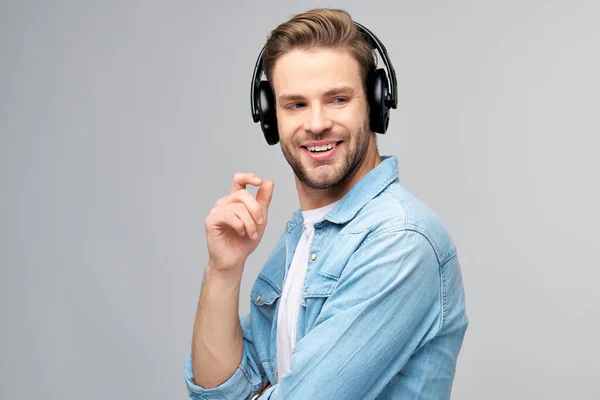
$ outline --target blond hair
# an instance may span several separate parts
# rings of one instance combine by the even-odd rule
[[[369,71],[374,71],[377,66],[377,60],[372,46],[363,34],[358,29],[347,11],[340,9],[317,8],[296,15],[272,30],[267,40],[262,58],[262,67],[268,80],[270,80],[277,59],[283,55],[293,50],[298,49],[306,50],[317,47],[325,47],[341,49],[348,51],[359,62],[362,81],[364,88]]]

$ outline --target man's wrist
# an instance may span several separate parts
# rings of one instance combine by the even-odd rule
[[[241,280],[244,265],[243,263],[232,268],[224,269],[216,267],[209,261],[206,267],[205,272],[205,280],[214,280],[226,282],[239,281]]]

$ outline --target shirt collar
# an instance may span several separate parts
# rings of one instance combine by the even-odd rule
[[[381,156],[381,163],[370,171],[355,184],[337,204],[324,218],[332,223],[341,224],[345,223],[352,219],[366,204],[378,195],[391,183],[398,178],[398,162],[396,156]],[[287,231],[290,232],[295,226],[303,221],[302,212],[301,208],[296,210],[287,224]]]

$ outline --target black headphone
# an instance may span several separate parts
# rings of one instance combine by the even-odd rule
[[[370,44],[378,51],[381,56],[389,75],[389,83],[384,69],[380,68],[369,72],[366,84],[368,101],[370,108],[370,130],[384,134],[389,126],[389,108],[397,108],[397,84],[395,72],[383,43],[370,31],[359,23],[354,22],[359,31],[365,34]],[[267,80],[261,80],[262,69],[262,56],[266,45],[264,45],[259,55],[253,72],[251,88],[251,106],[252,118],[255,123],[260,121],[262,130],[269,145],[278,144],[279,138],[275,108],[275,101],[272,89]]]

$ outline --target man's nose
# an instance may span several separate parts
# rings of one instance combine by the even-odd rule
[[[308,114],[308,118],[304,125],[304,129],[314,134],[318,134],[322,132],[332,128],[333,123],[323,108],[321,104],[317,104],[310,107],[310,113]]]

